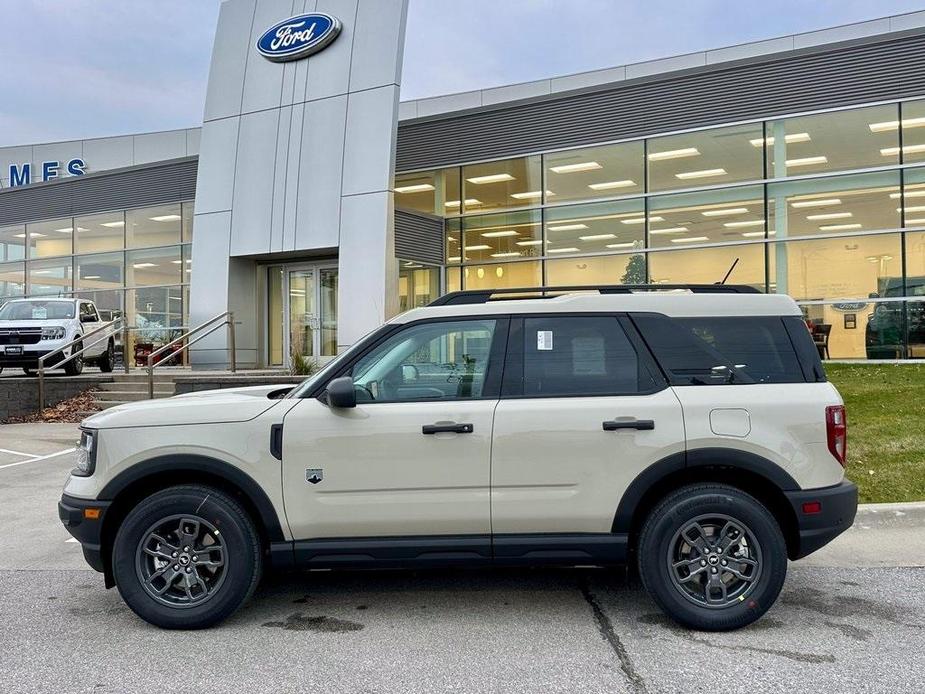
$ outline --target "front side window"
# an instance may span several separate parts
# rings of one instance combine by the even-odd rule
[[[527,397],[623,395],[652,391],[655,387],[655,381],[639,357],[617,318],[612,316],[544,316],[524,319],[522,350],[523,384],[522,394]],[[520,355],[514,354],[515,363]]]
[[[350,372],[356,388],[358,402],[385,402],[476,399],[483,396],[491,349],[497,320],[465,320],[413,325],[401,330],[373,349],[356,363]]]

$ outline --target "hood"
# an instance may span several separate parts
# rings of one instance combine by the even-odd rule
[[[71,319],[26,319],[22,320],[0,320],[0,329],[4,329],[30,327],[48,327],[67,326]]]
[[[269,398],[271,394],[287,390],[290,386],[277,384],[231,389],[223,389],[195,392],[172,397],[129,403],[107,409],[84,420],[80,425],[96,429],[183,425],[245,422],[258,416],[281,402],[278,398]]]

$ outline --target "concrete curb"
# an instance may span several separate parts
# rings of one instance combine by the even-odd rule
[[[874,527],[883,528],[925,528],[925,502],[907,502],[903,503],[860,504],[854,526],[866,529]]]

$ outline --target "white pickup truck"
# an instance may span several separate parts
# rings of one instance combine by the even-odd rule
[[[7,301],[0,309],[0,369],[12,366],[21,367],[27,375],[31,375],[38,366],[39,358],[91,332],[104,324],[94,303],[90,300],[71,298],[33,298]],[[102,372],[112,372],[114,363],[115,351],[114,335],[110,335],[108,340],[101,340],[83,354],[65,363],[63,367],[67,375],[77,375],[81,373],[85,364],[97,365]],[[62,354],[56,355],[46,362],[49,367],[59,363],[66,357],[81,350],[84,343],[78,342]],[[103,336],[102,332],[90,338],[91,344]]]

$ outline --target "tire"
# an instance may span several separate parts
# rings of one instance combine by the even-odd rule
[[[113,547],[112,567],[115,581],[122,598],[139,617],[156,626],[167,629],[198,629],[210,627],[226,619],[248,600],[258,584],[262,569],[261,545],[254,523],[245,510],[227,494],[208,486],[186,485],[165,489],[146,498],[130,511],[118,529]],[[179,533],[181,528],[186,532],[194,531],[195,540],[185,543]]]
[[[69,376],[76,376],[82,373],[84,365],[84,358],[81,354],[65,364],[64,367],[65,374]],[[71,353],[79,352],[83,347],[80,341],[73,346]]]
[[[722,631],[740,628],[760,618],[776,601],[785,580],[787,567],[787,548],[780,527],[768,510],[755,498],[731,486],[720,484],[703,484],[684,487],[670,494],[658,504],[646,520],[638,544],[639,573],[645,588],[663,611],[682,626],[707,631]]]
[[[97,358],[97,365],[101,372],[105,373],[109,373],[113,371],[115,356],[114,342],[110,339],[105,352]]]

